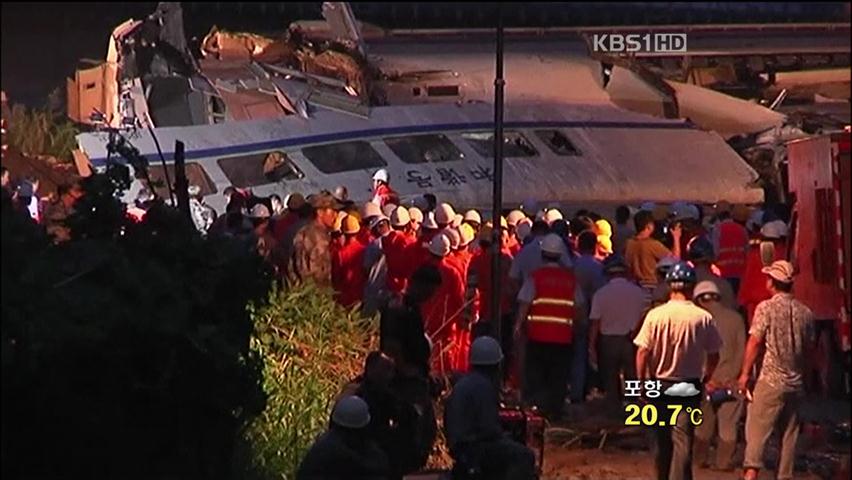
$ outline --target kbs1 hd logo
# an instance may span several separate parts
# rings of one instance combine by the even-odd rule
[[[609,53],[682,53],[687,51],[687,37],[685,33],[647,33],[643,34],[592,34],[592,47],[594,52]]]

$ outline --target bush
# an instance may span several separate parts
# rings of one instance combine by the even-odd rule
[[[273,291],[266,305],[251,309],[256,331],[252,341],[253,348],[261,354],[264,360],[264,390],[268,396],[266,408],[247,430],[247,437],[252,457],[248,460],[255,474],[263,478],[292,478],[302,458],[317,435],[326,428],[332,404],[344,384],[360,373],[367,353],[377,346],[377,330],[371,321],[360,319],[356,312],[346,310],[334,301],[329,291],[309,285],[285,291]]]
[[[11,111],[11,117],[8,121],[9,129],[8,141],[12,147],[26,154],[33,155],[50,155],[64,162],[69,163],[73,161],[72,150],[77,148],[76,135],[80,132],[71,122],[46,110],[29,110],[21,105],[14,105]]]
[[[265,300],[270,286],[270,273],[257,255],[227,239],[203,238],[173,208],[155,207],[141,224],[130,223],[115,196],[116,178],[97,174],[84,180],[85,196],[78,201],[71,219],[72,240],[54,246],[42,231],[13,208],[6,194],[2,200],[2,461],[4,478],[225,478],[231,475],[234,447],[245,426],[263,409],[262,361],[249,346],[254,327],[246,305]]]

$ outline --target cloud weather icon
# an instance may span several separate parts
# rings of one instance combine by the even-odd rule
[[[680,382],[669,387],[664,393],[666,395],[671,396],[688,397],[696,395],[700,393],[691,383],[684,382]]]

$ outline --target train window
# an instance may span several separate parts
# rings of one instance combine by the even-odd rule
[[[459,96],[459,89],[458,85],[443,85],[439,86],[427,86],[427,95],[431,97],[448,96]]]
[[[278,151],[268,152],[220,159],[216,161],[232,185],[240,188],[244,188],[274,183],[284,180],[294,180],[302,178],[304,175],[285,153]]]
[[[217,193],[216,185],[210,178],[202,166],[196,162],[187,162],[185,166],[187,178],[189,185],[198,185],[201,189],[201,195],[205,196]],[[153,188],[158,196],[165,199],[169,197],[169,190],[166,183],[166,179],[162,165],[156,165],[152,164],[148,166],[148,174],[153,184]],[[175,178],[174,163],[167,164],[169,180],[174,184]],[[136,172],[136,178],[139,179],[143,178],[140,172]]]
[[[462,160],[465,156],[444,134],[427,134],[413,136],[385,138],[384,142],[403,162],[411,164],[454,161]]]
[[[303,155],[315,165],[317,169],[326,174],[383,167],[387,164],[380,154],[373,149],[367,141],[351,141],[302,148]]]
[[[504,133],[504,140],[503,153],[506,158],[518,157],[531,157],[539,155],[537,151],[527,138],[523,136],[520,132],[508,131]],[[494,154],[493,132],[470,132],[460,134],[479,155],[485,158],[493,158]]]
[[[536,130],[535,133],[542,142],[546,144],[551,151],[557,155],[564,156],[579,156],[581,153],[565,134],[558,130]]]

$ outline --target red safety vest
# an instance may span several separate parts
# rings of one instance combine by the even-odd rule
[[[561,267],[548,265],[540,268],[532,273],[531,278],[534,283],[536,295],[530,307],[527,320],[527,340],[546,343],[568,344],[572,343],[573,333],[574,303],[575,278],[572,272]]]
[[[747,230],[741,225],[732,221],[726,221],[719,224],[719,250],[717,253],[716,264],[719,268],[723,278],[741,278],[744,272],[746,264],[746,247],[749,241]]]

